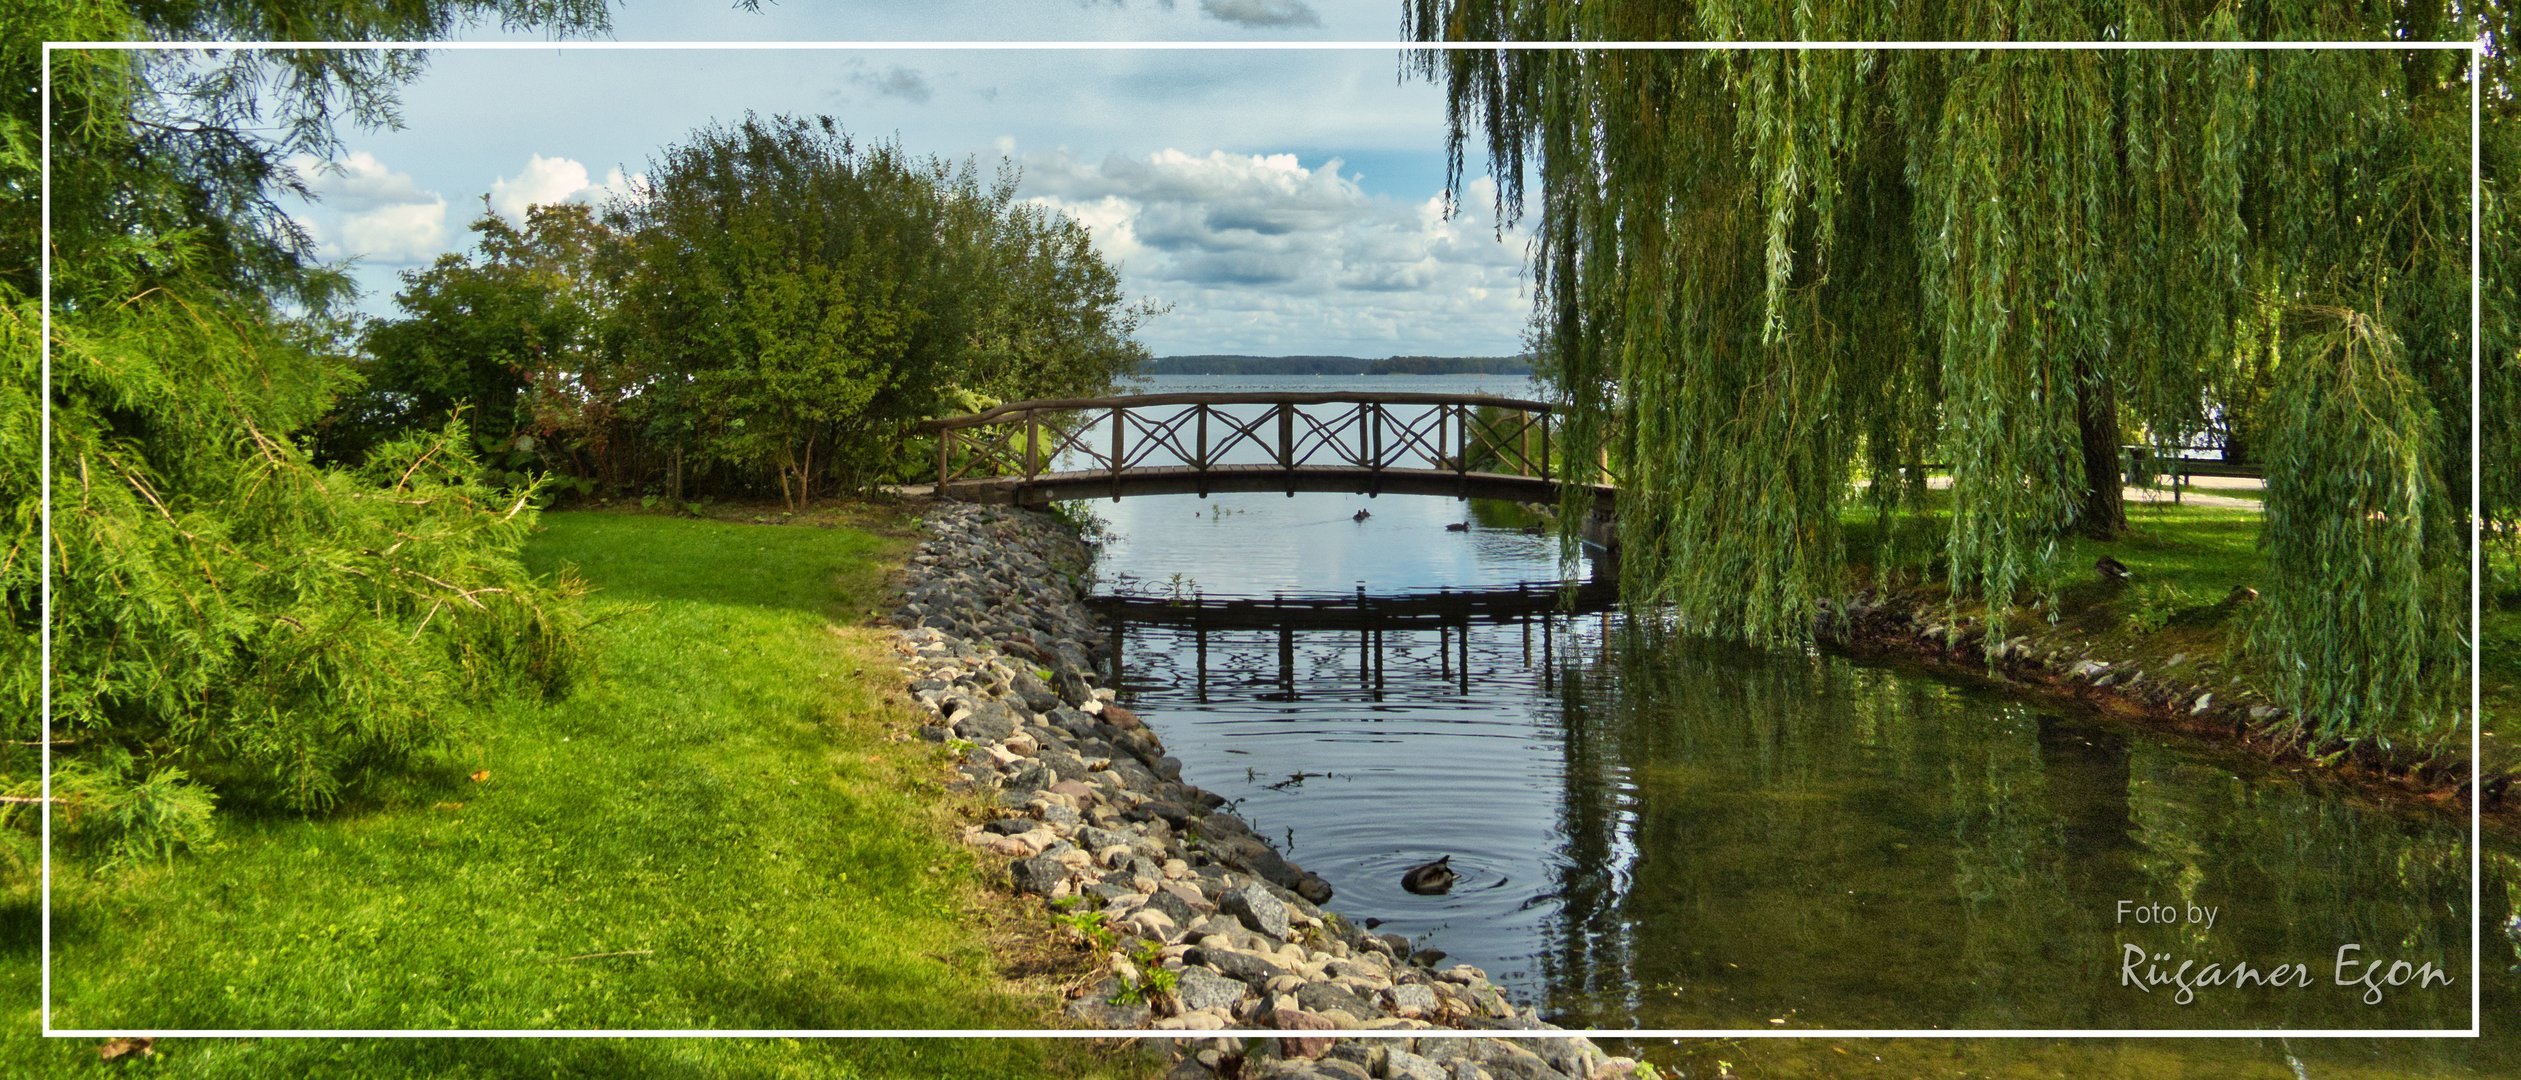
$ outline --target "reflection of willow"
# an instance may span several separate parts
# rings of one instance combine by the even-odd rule
[[[1564,785],[1558,915],[1540,965],[1553,1014],[1564,1023],[1766,1027],[1771,1018],[1838,1026],[2428,1026],[2457,1021],[2466,1002],[2465,867],[2458,831],[2439,822],[2403,823],[2279,780],[2251,782],[2103,722],[2063,718],[1838,660],[1796,661],[1626,630],[1604,661],[1572,660],[1563,667]],[[2206,961],[2304,962],[2317,985],[2308,990],[2211,991],[2186,1009],[2117,984],[2121,940]],[[2448,964],[2460,993],[2398,991],[2376,1010],[2328,983],[2337,945],[2353,941],[2374,959],[2435,959]],[[2178,928],[2116,927],[2119,899],[2219,907],[2212,939]]]
[[[1934,1022],[1973,1027],[2075,1026],[2053,1012],[2089,1000],[2088,988],[2059,978],[2053,922],[2072,917],[2078,904],[2065,875],[2064,840],[2069,828],[2051,802],[2049,763],[2071,777],[2076,763],[2061,752],[2075,737],[2050,734],[2054,722],[2009,706],[1990,719],[2011,738],[1987,740],[1985,754],[1955,756],[1949,761],[1951,860],[1950,887],[1958,915],[1955,956],[1961,968],[1982,976],[1975,994],[1933,1017]],[[2123,816],[2124,786],[2116,793]],[[2036,733],[2034,738],[2018,738],[2027,728]],[[2070,780],[2059,787],[2081,788]]]
[[[2039,929],[2060,904],[2055,816],[2041,804],[2041,758],[2026,722],[1995,733],[1949,722],[1957,707],[1944,688],[1834,661],[1807,662],[1752,654],[1639,629],[1624,632],[1607,670],[1565,676],[1566,773],[1561,913],[1543,963],[1552,1006],[1564,1021],[1757,1026],[1792,1013],[1809,1023],[1900,1026],[1952,1022],[1961,996],[2022,999],[2038,976]],[[1991,964],[2021,971],[2024,988],[1990,987]],[[1968,927],[1963,956],[1944,946],[1957,919]]]
[[[2151,1022],[2198,1015],[2207,1008],[2258,1023],[2305,1027],[2398,1027],[2465,1026],[2468,1000],[2468,857],[2461,831],[2434,821],[2408,821],[2330,800],[2308,798],[2291,783],[2247,781],[2156,748],[2135,757],[2138,892],[2170,902],[2220,907],[2222,914],[2211,933],[2190,925],[2132,940],[2175,942],[2191,956],[2305,963],[2318,989],[2312,991],[2224,992],[2185,1011],[2158,1006]],[[2363,959],[2435,961],[2457,981],[2445,988],[2392,990],[2379,1006],[2365,1006],[2346,990],[2329,985],[2338,947],[2360,943]]]

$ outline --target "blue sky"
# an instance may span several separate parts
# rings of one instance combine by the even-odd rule
[[[1485,179],[1466,185],[1457,216],[1442,215],[1444,108],[1438,87],[1400,74],[1398,1],[1337,7],[1286,0],[1184,0],[1171,4],[1043,0],[1035,3],[793,4],[748,14],[711,5],[633,4],[616,12],[614,41],[1348,40],[1396,43],[1373,51],[952,50],[442,51],[403,95],[402,129],[350,133],[340,162],[303,162],[323,198],[300,213],[330,257],[355,259],[369,311],[388,314],[398,274],[468,244],[467,226],[484,204],[514,217],[532,202],[599,199],[634,182],[654,153],[703,124],[758,113],[830,114],[857,135],[897,138],[913,152],[1012,160],[1025,171],[1021,192],[1086,222],[1133,296],[1172,306],[1141,333],[1155,353],[1497,354],[1518,351],[1529,308],[1525,232],[1497,237]]]

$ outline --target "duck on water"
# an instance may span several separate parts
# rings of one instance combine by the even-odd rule
[[[1411,893],[1421,895],[1439,895],[1448,892],[1457,879],[1457,874],[1448,865],[1451,856],[1447,855],[1434,861],[1410,868],[1402,875],[1402,888]]]

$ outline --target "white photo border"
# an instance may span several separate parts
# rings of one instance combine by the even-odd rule
[[[40,302],[40,630],[42,734],[40,1012],[44,1038],[181,1037],[324,1038],[1057,1038],[1072,1039],[1284,1037],[1278,1029],[1177,1030],[1143,1029],[321,1029],[55,1028],[52,1007],[52,314],[52,58],[55,51],[320,50],[349,51],[1076,51],[1539,51],[1543,50],[1686,51],[2464,51],[2469,55],[2470,127],[2471,574],[2470,951],[2470,1023],[2466,1029],[1732,1029],[1481,1029],[1474,1034],[1495,1038],[1708,1039],[1911,1038],[1962,1039],[2214,1039],[2283,1036],[2368,1039],[2478,1038],[2482,1033],[2482,809],[2474,794],[2482,790],[2482,372],[2482,88],[2484,45],[2479,41],[2199,42],[1630,42],[1102,41],[426,41],[138,41],[132,42],[45,41],[41,72]],[[1408,1038],[1422,1031],[1353,1029],[1335,1032],[1341,1038]]]

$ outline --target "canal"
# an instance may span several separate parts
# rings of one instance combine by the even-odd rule
[[[2080,710],[1910,669],[1709,646],[1598,609],[1557,612],[1493,600],[1561,577],[1557,550],[1511,507],[1429,498],[1307,495],[1144,498],[1086,504],[1105,524],[1100,590],[1172,609],[1154,618],[1114,616],[1123,696],[1155,725],[1192,780],[1228,798],[1257,829],[1340,890],[1328,907],[1477,965],[1563,1026],[1614,1029],[2428,1029],[2465,1027],[2480,974],[2489,1017],[2521,1009],[2512,937],[2515,845],[2489,838],[2485,972],[2470,971],[2469,852],[2458,820],[2397,812],[2247,758]],[[2500,1075],[2521,1065],[2510,1035],[2487,1040],[1851,1041],[1836,1038],[1638,1043],[1630,1048],[1695,1075]],[[1348,600],[1358,611],[1273,624],[1242,599]],[[1405,892],[1403,870],[1447,855],[1460,880],[1443,896]],[[1522,393],[1494,379],[1380,379],[1372,387]],[[1315,380],[1169,380],[1161,389],[1317,389]],[[2243,985],[2177,985],[2183,960]],[[1437,594],[1488,594],[1449,617]]]

